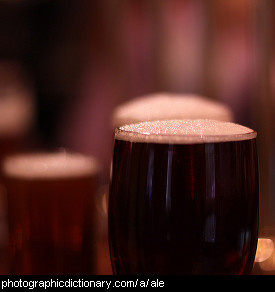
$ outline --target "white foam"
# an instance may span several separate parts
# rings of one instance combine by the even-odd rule
[[[3,169],[6,176],[10,177],[14,177],[28,179],[43,179],[66,178],[86,176],[97,174],[99,170],[99,165],[95,158],[89,156],[85,156],[77,153],[71,153],[66,151],[62,151],[54,153],[39,153],[25,154],[15,155],[8,158],[4,162]]]
[[[141,96],[116,107],[113,113],[113,124],[115,128],[127,124],[146,121],[176,119],[211,119],[232,122],[233,120],[233,115],[229,107],[222,103],[211,100],[199,95],[191,94],[185,94],[167,93],[157,93]]]
[[[132,142],[170,143],[184,144],[195,143],[221,142],[232,141],[249,140],[257,137],[257,133],[251,129],[235,123],[204,119],[191,120],[190,118],[185,120],[163,120],[144,122],[126,125],[118,128],[115,132],[115,138],[118,140],[124,140]]]

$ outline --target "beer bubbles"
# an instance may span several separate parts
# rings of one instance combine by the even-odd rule
[[[238,124],[213,120],[203,119],[199,119],[197,120],[161,120],[147,122],[143,122],[127,125],[120,127],[116,130],[116,139],[123,140],[127,140],[133,142],[169,143],[170,142],[182,144],[193,143],[236,141],[256,138],[256,132],[248,128]]]

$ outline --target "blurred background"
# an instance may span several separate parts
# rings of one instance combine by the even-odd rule
[[[23,136],[28,147],[47,148],[63,147],[96,157],[103,166],[103,184],[108,182],[113,143],[113,129],[111,123],[111,114],[116,106],[137,96],[158,91],[200,94],[228,105],[234,113],[235,121],[258,131],[258,142],[261,186],[260,215],[260,236],[275,236],[275,171],[275,130],[274,126],[275,102],[275,1],[271,0],[168,0],[31,0],[0,0],[0,135],[5,123],[7,119],[3,113],[10,96],[23,96],[27,108],[23,113],[11,112],[14,116],[24,116],[27,122],[18,121],[15,132]],[[267,273],[275,273],[275,255],[273,265]]]

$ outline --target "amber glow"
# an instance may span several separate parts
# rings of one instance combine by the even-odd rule
[[[260,263],[264,262],[272,256],[275,260],[274,249],[274,244],[272,240],[273,239],[263,238],[259,238],[258,241],[258,245],[255,260],[255,262],[259,262]]]

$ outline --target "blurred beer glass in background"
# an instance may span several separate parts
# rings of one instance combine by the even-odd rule
[[[112,121],[114,128],[127,124],[128,124],[146,121],[172,119],[212,119],[224,121],[233,121],[234,119],[233,114],[229,106],[220,102],[215,101],[209,98],[200,95],[192,94],[162,92],[149,94],[137,97],[129,101],[119,105],[115,108],[112,117]]]
[[[95,227],[96,221],[95,208],[95,200],[100,172],[99,164],[94,158],[65,151],[51,153],[35,153],[10,156],[4,161],[4,172],[7,191],[9,239],[8,272],[12,274],[47,274],[51,275],[72,274],[94,274],[96,270],[96,257],[95,250],[96,238]]]

